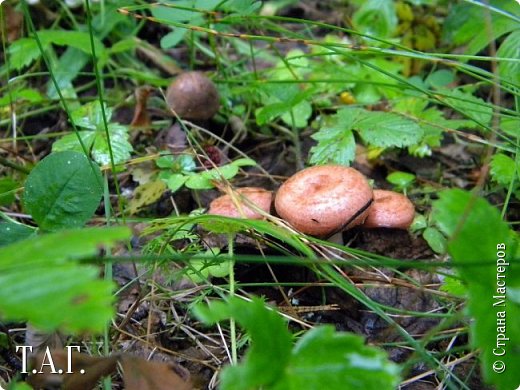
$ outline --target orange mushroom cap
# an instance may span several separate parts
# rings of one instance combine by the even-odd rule
[[[365,176],[353,168],[335,165],[323,165],[305,169],[290,177],[279,189],[275,198],[275,207],[278,214],[295,228],[303,233],[315,236],[325,237],[342,230],[361,224],[365,218],[373,197],[371,188]]]
[[[415,215],[415,211],[413,203],[404,195],[393,191],[383,190],[373,190],[374,202],[370,208],[366,219],[362,226],[366,228],[379,228],[383,227],[387,228],[408,229],[412,223]]]
[[[233,198],[229,195],[223,195],[213,200],[210,204],[208,214],[239,218],[260,219],[265,217],[257,211],[248,207],[248,203],[253,204],[267,213],[270,213],[270,211],[272,200],[272,192],[258,187],[244,187],[236,190],[237,195]]]

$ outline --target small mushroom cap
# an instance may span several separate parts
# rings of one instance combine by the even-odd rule
[[[269,214],[272,201],[272,192],[258,187],[244,187],[236,190],[236,195],[233,200],[230,195],[223,195],[213,200],[210,204],[208,214],[219,215],[238,218],[259,219],[265,218],[263,215],[247,206],[249,202]],[[247,198],[247,201],[242,198]],[[238,203],[238,208],[236,203]]]
[[[166,97],[168,105],[180,118],[191,120],[205,120],[209,119],[215,115],[219,108],[219,94],[213,82],[202,73],[193,71],[183,73],[176,78],[168,88]]]
[[[385,228],[408,229],[413,222],[415,211],[413,203],[404,195],[396,192],[384,190],[373,190],[374,201],[369,210],[367,218],[362,226],[366,228]]]
[[[278,214],[295,228],[303,233],[315,236],[324,237],[362,223],[367,214],[367,209],[372,201],[372,190],[365,176],[353,168],[335,165],[323,165],[305,169],[292,176],[279,188],[275,198],[275,207]]]

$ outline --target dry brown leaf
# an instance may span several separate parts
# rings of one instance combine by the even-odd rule
[[[123,356],[121,359],[123,370],[123,378],[126,390],[190,390],[194,388],[188,378],[183,378],[179,375],[184,373],[178,372],[173,364],[152,362],[133,357]]]
[[[70,372],[69,372],[67,351],[59,350],[49,350],[46,355],[45,351],[36,355],[30,361],[31,369],[38,370],[36,374],[30,374],[27,381],[34,389],[53,387],[59,387],[64,390],[90,390],[95,387],[100,379],[115,372],[118,361],[123,365],[123,381],[127,390],[189,390],[193,389],[188,372],[172,363],[157,362],[126,355],[115,355],[107,357],[95,357],[72,351],[71,356]]]
[[[23,14],[19,11],[18,11],[8,3],[4,5],[4,20],[6,24],[7,42],[13,42],[18,39],[21,35],[23,24]]]
[[[147,110],[147,106],[148,98],[152,90],[150,86],[142,86],[137,88],[135,92],[136,102],[133,119],[132,120],[130,126],[134,127],[145,128],[150,127],[151,123]]]
[[[71,353],[71,373],[67,373],[68,367],[68,356],[66,351],[60,350],[51,350],[50,355],[52,359],[52,366],[48,355],[44,353],[37,354],[31,361],[31,367],[43,373],[32,374],[28,377],[27,382],[36,389],[46,387],[53,387],[60,386],[64,390],[90,390],[95,387],[100,378],[108,375],[115,371],[119,357],[117,355],[106,357],[95,357],[75,352]],[[51,372],[51,368],[58,372],[61,370],[61,374]]]

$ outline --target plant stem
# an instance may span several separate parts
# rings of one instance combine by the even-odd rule
[[[233,258],[234,254],[234,234],[230,233],[228,235],[228,254],[230,259],[229,270],[229,294],[232,298],[235,294],[235,286],[234,263],[235,263]],[[232,317],[230,320],[230,328],[231,350],[231,365],[237,365],[237,348],[236,329],[236,325],[235,321]]]

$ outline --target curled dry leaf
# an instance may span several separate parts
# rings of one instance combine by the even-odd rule
[[[148,128],[151,124],[151,122],[147,110],[147,106],[148,98],[152,90],[149,86],[142,86],[137,88],[135,92],[136,104],[133,118],[130,125],[133,127]]]
[[[30,366],[37,370],[39,374],[29,375],[27,382],[35,388],[60,387],[64,390],[92,390],[101,378],[115,372],[119,361],[123,368],[123,379],[126,390],[191,390],[193,387],[188,373],[171,363],[153,362],[127,355],[115,355],[107,357],[95,357],[75,352],[71,353],[70,367],[72,373],[67,373],[69,363],[67,351],[59,350],[50,350],[46,353],[39,353],[31,359]],[[56,373],[61,370],[62,374]]]

